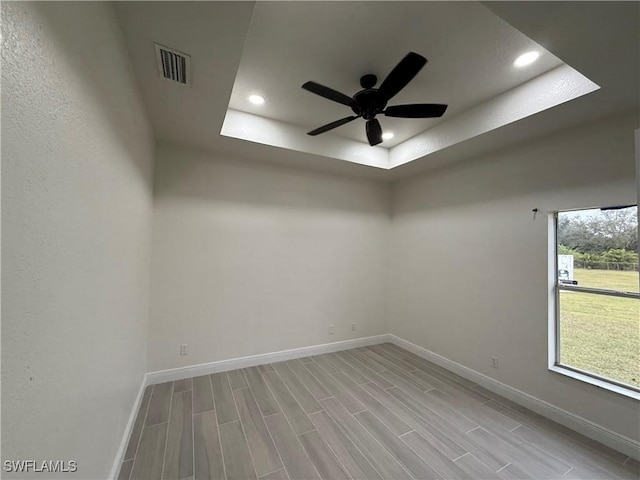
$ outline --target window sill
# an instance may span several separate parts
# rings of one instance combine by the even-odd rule
[[[604,389],[608,390],[633,399],[640,400],[640,392],[635,391],[627,388],[604,381],[563,367],[559,365],[549,366],[549,370],[595,386]]]

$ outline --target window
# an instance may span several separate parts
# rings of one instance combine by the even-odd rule
[[[554,217],[555,237],[555,306],[550,369],[637,397],[640,390],[640,309],[638,249],[638,216],[637,206],[591,209],[557,212]]]

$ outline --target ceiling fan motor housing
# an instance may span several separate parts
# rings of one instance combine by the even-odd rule
[[[371,88],[365,89],[355,94],[353,98],[354,102],[350,105],[355,114],[361,116],[367,120],[373,119],[377,114],[382,112],[386,106],[387,102],[379,93],[378,89]]]

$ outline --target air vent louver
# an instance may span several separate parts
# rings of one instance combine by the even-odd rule
[[[155,44],[155,48],[159,74],[161,78],[183,85],[190,86],[190,56],[167,47]]]

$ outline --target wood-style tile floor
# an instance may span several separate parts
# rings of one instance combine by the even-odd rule
[[[485,390],[463,378],[391,344],[373,346],[155,385],[146,389],[120,472],[120,479],[387,479],[598,479],[638,479],[640,463]]]

